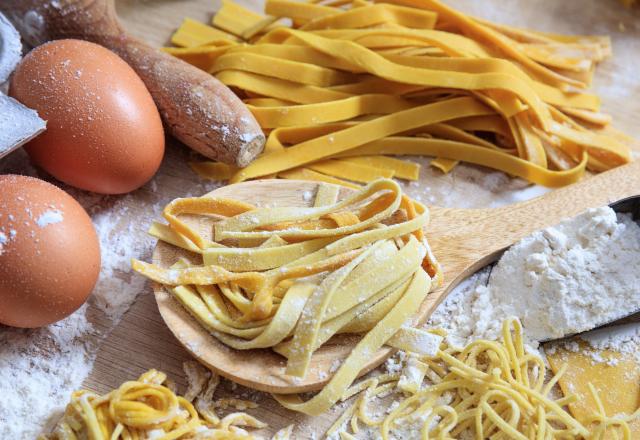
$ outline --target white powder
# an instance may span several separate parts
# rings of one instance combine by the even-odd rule
[[[18,64],[21,58],[22,50],[22,45],[19,33],[2,13],[0,13],[0,84],[1,84],[8,80],[9,76]]]
[[[93,296],[94,304],[116,323],[134,301],[138,293],[144,291],[145,280],[130,271],[131,258],[139,258],[143,255],[148,254],[156,241],[145,233],[153,218],[159,218],[159,205],[155,209],[143,214],[130,212],[128,205],[132,205],[135,200],[134,196],[128,195],[119,199],[109,210],[97,209],[91,213],[92,219],[101,245],[101,255],[103,262],[100,275]],[[135,221],[131,218],[135,215]]]
[[[26,107],[14,99],[5,95],[0,92],[0,158],[8,154],[16,147],[22,145],[30,140],[45,129],[46,123],[38,115],[36,111]]]
[[[9,242],[9,240],[6,234],[2,232],[0,232],[0,254],[1,256],[5,245]]]
[[[36,222],[39,227],[43,228],[49,225],[58,223],[63,222],[64,218],[61,211],[57,210],[49,210],[40,215]]]
[[[633,355],[638,365],[640,365],[640,323],[630,323],[628,324],[595,330],[591,332],[580,335],[580,338],[586,342],[594,349],[600,351],[605,350],[609,350],[620,353],[624,355]]]
[[[525,336],[533,347],[538,342],[588,330],[621,317],[625,312],[640,308],[640,283],[637,269],[640,265],[640,228],[627,214],[617,215],[612,209],[605,207],[589,210],[575,218],[531,235],[510,248],[491,271],[487,286],[482,282],[488,271],[478,274],[454,292],[435,312],[428,325],[444,327],[449,333],[449,342],[460,347],[472,340],[481,338],[498,339],[502,321],[508,316],[517,316],[523,324]]]
[[[61,322],[41,329],[30,330],[2,328],[0,332],[0,402],[0,439],[36,438],[43,424],[52,425],[59,416],[69,398],[69,390],[77,389],[89,372],[94,350],[92,344],[85,336],[93,331],[86,315],[87,307],[83,306],[80,310]],[[60,374],[62,368],[65,374]]]

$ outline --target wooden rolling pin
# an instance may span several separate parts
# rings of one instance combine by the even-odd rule
[[[118,21],[113,0],[1,0],[0,11],[6,14],[18,29],[27,43],[35,46],[54,39],[73,38],[88,40],[102,45],[115,52],[131,65],[142,79],[152,95],[166,126],[172,135],[196,151],[211,159],[242,167],[247,165],[263,150],[265,138],[256,120],[237,96],[211,75],[154,48],[128,35]]]

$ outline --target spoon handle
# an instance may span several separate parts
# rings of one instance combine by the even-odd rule
[[[166,126],[172,135],[196,151],[209,158],[241,167],[249,164],[263,149],[265,138],[256,120],[237,96],[211,75],[129,36],[118,22],[113,0],[59,0],[55,2],[40,0],[2,0],[0,8],[14,23],[29,44],[37,45],[49,40],[64,38],[79,38],[100,44],[114,51],[130,64],[142,79],[152,95]]]

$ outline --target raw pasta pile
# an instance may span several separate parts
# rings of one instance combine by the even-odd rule
[[[387,156],[424,155],[437,157],[431,164],[448,173],[460,160],[493,168],[544,186],[557,187],[577,181],[587,169],[596,173],[630,162],[630,139],[608,127],[611,118],[599,111],[599,98],[587,91],[596,65],[611,53],[608,37],[556,35],[518,29],[467,16],[436,0],[325,0],[308,2],[266,0],[265,17],[226,0],[213,19],[213,27],[186,19],[171,40],[178,47],[165,50],[211,73],[242,96],[268,137],[264,154],[243,170],[212,162],[195,163],[193,167],[201,176],[238,182],[252,178],[273,177],[328,181],[335,183],[369,182],[380,177],[418,178],[418,165]]]
[[[276,396],[280,403],[290,409],[313,415],[322,413],[331,407],[353,381],[375,352],[385,344],[419,352],[425,339],[433,340],[433,336],[423,331],[404,326],[415,314],[432,287],[440,282],[440,270],[429,249],[423,230],[429,220],[426,206],[406,198],[394,180],[380,179],[336,202],[339,186],[319,184],[313,207],[283,207],[259,208],[234,200],[201,197],[175,200],[165,208],[164,215],[169,225],[155,223],[150,232],[161,240],[192,252],[194,260],[181,259],[169,269],[134,260],[133,269],[161,284],[216,338],[228,346],[238,350],[271,348],[287,359],[286,375],[304,378],[312,362],[312,354],[334,335],[344,333],[365,333],[325,387],[310,400],[303,402],[296,396]],[[182,220],[181,215],[213,216],[213,238],[204,237]]]
[[[193,362],[187,362],[184,366],[189,382],[189,387],[184,396],[177,396],[174,383],[163,373],[156,370],[149,370],[137,380],[123,383],[119,388],[103,396],[84,390],[74,392],[64,414],[51,435],[41,436],[40,440],[136,440],[140,439],[171,440],[252,440],[256,438],[241,427],[262,428],[268,426],[244,412],[233,412],[221,419],[216,414],[215,407],[238,406],[255,408],[256,404],[235,399],[223,399],[213,402],[213,396],[219,383],[219,377]],[[280,430],[272,440],[288,440],[293,426]]]
[[[565,407],[576,399],[575,394],[555,399],[549,393],[567,369],[565,365],[550,380],[546,380],[546,367],[542,358],[525,351],[520,322],[513,318],[503,321],[502,341],[476,340],[459,352],[443,342],[436,356],[409,355],[403,374],[387,374],[367,379],[349,389],[343,396],[343,401],[361,392],[354,404],[347,409],[326,434],[330,438],[352,439],[363,428],[377,431],[383,440],[402,437],[401,432],[420,432],[423,439],[454,439],[461,438],[488,439],[587,439],[591,440],[630,439],[629,422],[640,416],[640,409],[633,414],[606,414],[594,387],[590,385],[592,396],[598,404],[599,411],[581,423],[569,414]],[[371,416],[370,411],[372,400],[393,390],[405,394],[380,416]]]

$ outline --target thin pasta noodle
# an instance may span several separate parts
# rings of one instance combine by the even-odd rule
[[[562,368],[549,380],[545,379],[546,365],[539,356],[526,352],[522,336],[522,328],[517,318],[509,318],[503,322],[500,341],[477,340],[460,349],[451,347],[443,340],[435,357],[411,354],[401,377],[375,376],[350,387],[342,396],[342,401],[357,396],[355,401],[332,426],[327,434],[357,432],[359,422],[369,426],[385,440],[390,439],[394,429],[408,430],[407,424],[424,439],[459,438],[464,432],[465,438],[556,439],[567,438],[587,440],[602,440],[612,438],[631,440],[629,423],[640,417],[640,408],[633,414],[607,416],[596,389],[590,385],[590,390],[597,407],[597,412],[581,423],[568,413],[564,407],[575,398],[572,394],[555,400],[550,396],[551,390],[566,370],[566,366]],[[387,392],[395,386],[400,399],[386,413],[382,420],[373,420],[364,410],[373,398],[383,392]],[[428,368],[416,388],[399,388],[406,375],[413,375],[417,364]]]

